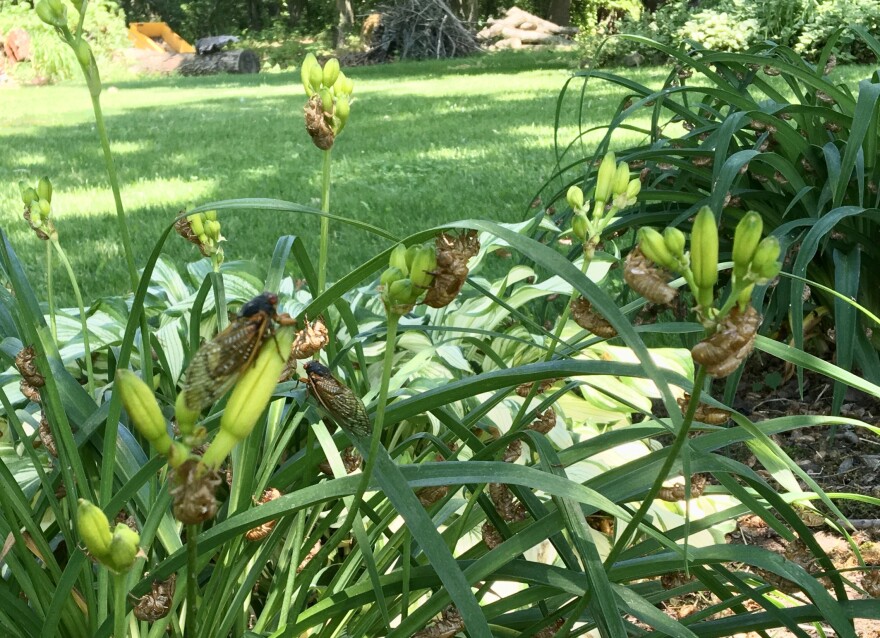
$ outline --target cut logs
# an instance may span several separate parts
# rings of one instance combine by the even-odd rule
[[[204,55],[182,54],[178,72],[183,75],[205,75],[221,73],[258,73],[260,69],[260,57],[253,51],[248,49],[224,51]]]
[[[484,42],[494,42],[490,48],[497,49],[516,49],[521,48],[525,45],[558,45],[571,43],[571,37],[577,34],[578,28],[561,26],[527,12],[517,7],[510,7],[502,18],[489,18],[487,27],[477,33],[477,38]]]

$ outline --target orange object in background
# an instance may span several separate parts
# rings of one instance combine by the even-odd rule
[[[195,53],[195,48],[177,34],[165,22],[136,22],[129,25],[128,37],[136,48],[166,53]]]

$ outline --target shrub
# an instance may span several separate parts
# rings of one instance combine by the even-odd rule
[[[685,23],[677,35],[680,41],[692,41],[705,48],[726,51],[738,51],[746,49],[754,40],[759,30],[759,22],[754,19],[744,19],[740,13],[708,9],[696,13]]]
[[[880,4],[872,0],[826,0],[817,4],[812,17],[804,26],[795,46],[795,50],[814,60],[833,36],[843,27],[853,25],[863,26],[869,33],[880,36]],[[840,60],[845,61],[871,62],[876,59],[877,53],[868,46],[850,30],[845,30],[835,42],[834,51]]]

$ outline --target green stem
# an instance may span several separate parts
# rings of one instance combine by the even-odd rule
[[[322,215],[320,230],[319,268],[318,277],[318,294],[323,293],[325,288],[329,245],[329,218]],[[329,213],[330,185],[331,149],[323,151],[322,184],[322,189],[321,208],[322,212]]]
[[[57,343],[57,333],[56,316],[54,298],[53,276],[52,265],[52,242],[46,242],[46,261],[47,279],[48,301],[48,305],[50,320],[50,327],[53,340]]]
[[[673,443],[668,449],[666,458],[652,486],[642,502],[640,507],[616,542],[605,562],[606,568],[612,566],[631,539],[644,517],[656,498],[673,466],[686,440],[697,409],[699,405],[703,387],[707,374],[705,367],[699,366],[694,379],[693,390],[684,419]]]
[[[82,296],[74,272],[65,252],[61,246],[57,236],[53,236],[51,242],[58,253],[59,258],[66,270],[72,286],[78,305],[83,336],[83,341],[85,353],[84,357],[86,366],[87,378],[87,385],[90,396],[94,396],[95,386],[87,320]]]
[[[127,586],[126,588],[127,574],[114,574],[114,598],[113,621],[114,629],[113,634],[114,638],[125,638],[127,634],[125,626],[126,616],[127,618],[126,604]]]
[[[198,603],[197,566],[197,560],[198,552],[197,545],[198,525],[186,525],[186,531],[187,537],[186,541],[187,551],[187,579],[186,602],[187,610],[184,631],[184,638],[195,638],[197,630],[197,607]]]

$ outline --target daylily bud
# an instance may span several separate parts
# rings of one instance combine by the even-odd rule
[[[73,43],[73,49],[78,61],[82,67],[88,69],[91,64],[91,60],[92,52],[89,43],[84,38],[80,37]]]
[[[311,86],[311,72],[312,68],[319,65],[314,53],[308,53],[303,60],[300,71],[301,71],[301,79],[303,87],[307,95],[310,97],[316,92]]]
[[[732,255],[734,265],[733,272],[737,279],[741,280],[748,271],[760,241],[763,228],[763,221],[761,215],[754,211],[749,211],[737,225],[734,236]]]
[[[345,93],[336,97],[336,105],[334,114],[339,119],[339,125],[336,131],[336,135],[343,129],[347,122],[350,112],[350,104],[348,96]]]
[[[217,221],[218,217],[217,216],[217,211],[215,210],[210,210],[203,213],[202,213],[204,216],[206,220]]]
[[[584,206],[584,194],[581,188],[573,184],[567,191],[566,198],[569,205],[574,211],[578,211]]]
[[[391,266],[383,272],[380,278],[380,284],[387,289],[388,286],[395,281],[405,278],[405,273],[398,268],[393,266]]]
[[[691,245],[690,256],[694,282],[698,289],[698,304],[706,309],[712,305],[714,298],[714,287],[718,277],[717,269],[718,263],[718,237],[716,221],[714,215],[709,207],[705,206],[699,210],[694,222],[691,237]]]
[[[340,73],[340,64],[337,58],[333,57],[326,61],[323,69],[322,82],[324,86],[329,88],[334,86]]]
[[[421,291],[414,287],[412,280],[405,278],[392,282],[386,291],[385,296],[386,307],[388,311],[402,316],[412,310],[415,301]]]
[[[628,184],[626,191],[626,196],[628,201],[635,200],[640,192],[642,187],[642,183],[640,179],[634,177]]]
[[[334,104],[332,92],[328,89],[325,88],[320,90],[319,94],[321,99],[323,112],[327,115],[332,114],[334,109]]]
[[[684,259],[684,250],[686,241],[684,233],[678,229],[673,227],[667,227],[664,231],[663,236],[665,244],[672,256],[678,260]]]
[[[286,363],[287,355],[290,351],[294,335],[291,327],[283,327],[276,332],[273,338],[266,339],[252,366],[243,374],[234,387],[227,402],[220,424],[220,430],[203,457],[204,464],[213,469],[218,468],[236,445],[249,435],[270,401],[278,379]]]
[[[433,273],[437,265],[436,252],[433,247],[429,247],[421,246],[413,259],[410,270],[410,277],[414,286],[418,289],[426,289],[430,287],[434,277]]]
[[[60,0],[39,0],[36,5],[35,9],[38,16],[42,21],[52,26],[59,27],[66,26],[66,7],[62,4]]]
[[[408,274],[412,272],[412,266],[413,262],[421,247],[421,246],[415,244],[407,247],[405,255],[407,270]]]
[[[389,262],[390,266],[395,267],[401,270],[405,277],[409,271],[406,259],[406,255],[407,249],[403,244],[399,244],[392,250]]]
[[[781,250],[778,238],[770,235],[759,243],[752,259],[751,269],[757,276],[761,282],[766,282],[774,278],[781,271],[781,265],[778,260]]]
[[[576,212],[572,220],[572,229],[575,236],[583,243],[587,242],[589,230],[589,222],[586,215],[580,212]]]
[[[39,180],[36,191],[38,195],[41,200],[45,200],[47,203],[51,203],[52,197],[52,186],[50,181],[48,177],[43,177]]]
[[[663,235],[654,229],[649,227],[641,227],[638,232],[639,248],[644,255],[658,266],[671,270],[676,267],[677,262],[673,255],[666,246]]]
[[[619,162],[616,169],[612,192],[614,196],[625,194],[628,188],[630,180],[630,173],[628,164],[624,162]]]
[[[118,523],[113,532],[109,550],[109,554],[106,561],[102,561],[115,572],[120,573],[124,572],[130,569],[134,563],[140,550],[139,546],[140,538],[139,534],[133,530],[124,523]]]
[[[43,199],[38,200],[38,204],[40,215],[44,220],[48,218],[51,211],[51,207],[49,201]]]
[[[599,167],[598,171],[594,198],[598,201],[607,202],[610,200],[613,190],[614,180],[616,172],[616,162],[614,152],[608,152],[603,159]]]
[[[31,187],[27,186],[22,182],[20,182],[19,185],[22,200],[25,206],[30,207],[34,201],[36,201],[39,197],[35,189]]]
[[[200,413],[198,410],[194,410],[188,407],[185,398],[185,393],[181,392],[178,396],[175,405],[175,415],[179,431],[184,435],[189,435],[193,433],[195,429],[195,425],[199,417]]]
[[[119,369],[116,375],[116,385],[120,392],[123,404],[130,417],[132,423],[143,436],[163,455],[167,454],[171,444],[171,439],[167,432],[166,423],[155,397],[150,387],[133,372],[126,369]]]
[[[309,76],[309,83],[312,90],[312,94],[316,93],[320,91],[323,77],[323,72],[321,66],[316,60],[314,65],[310,67]]]
[[[739,305],[741,310],[743,310],[747,304],[751,301],[751,297],[755,284],[750,284],[741,291],[737,297],[737,301]]]
[[[90,553],[98,560],[103,560],[109,555],[112,536],[109,527],[109,520],[101,509],[87,500],[80,498],[77,513],[77,529],[82,542]]]
[[[187,219],[194,234],[198,236],[205,234],[205,229],[203,223],[201,214],[195,214],[187,216]]]
[[[353,93],[354,83],[352,79],[348,77],[345,77],[343,82],[341,86],[342,89],[342,93],[349,96]]]

